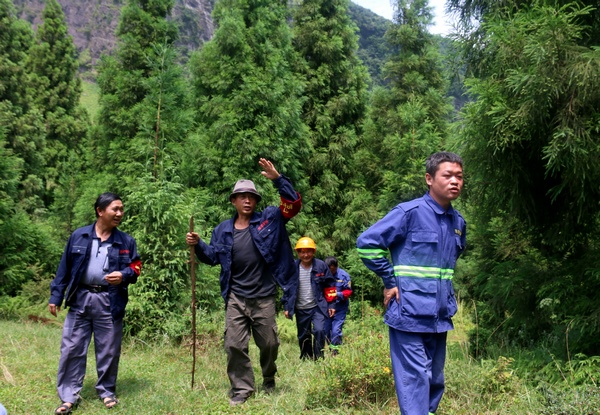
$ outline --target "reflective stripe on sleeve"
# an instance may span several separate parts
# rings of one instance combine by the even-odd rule
[[[364,249],[358,248],[357,250],[360,258],[363,259],[375,259],[384,258],[386,257],[388,252],[387,250],[375,249]]]

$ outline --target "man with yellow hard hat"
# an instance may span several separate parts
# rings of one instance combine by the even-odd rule
[[[335,303],[328,303],[326,296],[326,290],[331,287],[335,287],[335,280],[325,262],[314,257],[316,250],[316,245],[313,239],[306,237],[302,237],[297,242],[295,248],[299,259],[295,261],[298,268],[299,280],[297,287],[295,307],[296,321],[298,333],[298,339],[301,353],[299,358],[315,360],[323,357],[323,351],[327,342],[327,337],[330,330],[331,318],[335,313]],[[290,314],[285,310],[286,317],[291,318]]]

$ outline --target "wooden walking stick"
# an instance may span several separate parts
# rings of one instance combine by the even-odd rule
[[[191,278],[192,300],[192,350],[193,362],[192,367],[191,388],[193,391],[194,385],[195,372],[196,360],[196,279],[195,270],[196,266],[195,255],[195,246],[190,246],[190,274]],[[194,219],[191,215],[189,225],[189,231],[192,232],[194,231]]]

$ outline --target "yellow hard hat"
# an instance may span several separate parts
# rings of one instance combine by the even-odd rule
[[[313,239],[312,239],[308,237],[301,237],[297,242],[295,248],[296,250],[303,249],[312,249],[316,251],[316,245]]]

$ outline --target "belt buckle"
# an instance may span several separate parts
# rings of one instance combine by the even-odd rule
[[[100,293],[104,291],[104,287],[101,285],[91,285],[87,286],[88,291],[94,293]]]

